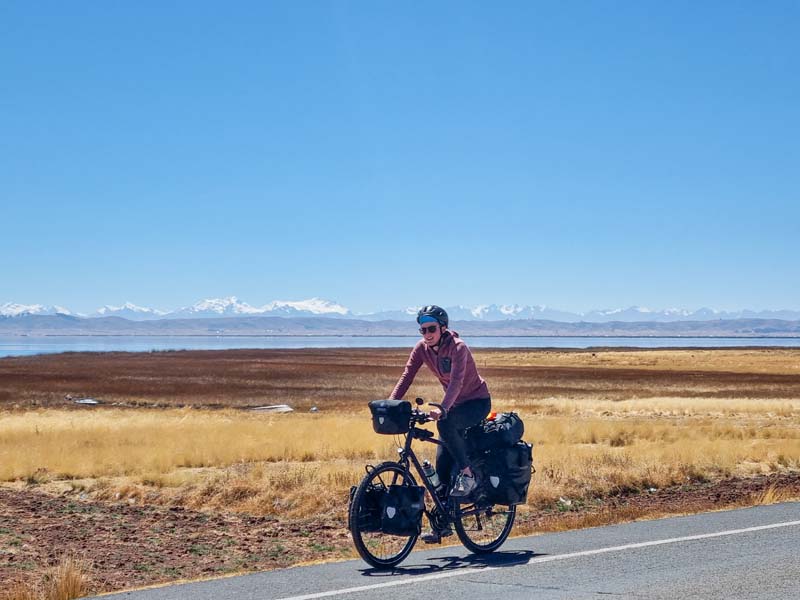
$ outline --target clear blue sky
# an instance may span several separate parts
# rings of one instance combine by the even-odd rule
[[[624,306],[800,309],[800,5],[796,2],[410,2],[5,2],[0,3],[0,302],[60,304],[81,311],[126,301],[172,309],[206,297],[236,295],[255,306],[274,299],[329,298],[359,311],[419,304],[525,303],[579,310]]]

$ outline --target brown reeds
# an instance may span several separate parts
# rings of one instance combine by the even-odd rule
[[[248,350],[135,353],[73,353],[0,359],[0,408],[68,406],[64,396],[89,396],[126,406],[171,406],[238,407],[287,402],[301,411],[316,405],[327,410],[349,410],[362,407],[366,400],[386,396],[393,387],[407,357],[408,349],[328,349],[320,350]],[[613,401],[664,396],[683,398],[800,398],[800,348],[755,350],[725,349],[714,350],[564,351],[475,349],[475,358],[495,397],[506,402],[534,402],[550,398]],[[440,397],[441,389],[424,370],[413,393],[428,398]]]

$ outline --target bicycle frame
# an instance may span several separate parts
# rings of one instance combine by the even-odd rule
[[[411,446],[414,439],[418,439],[432,443],[444,447],[444,443],[440,440],[435,438],[433,432],[413,426],[407,434],[403,448],[399,449],[400,454],[400,458],[399,462],[408,470],[410,470],[408,463],[412,463],[435,505],[442,513],[451,516],[447,506],[441,500],[430,482],[423,472],[421,464]],[[423,512],[430,518],[430,513],[426,507]]]

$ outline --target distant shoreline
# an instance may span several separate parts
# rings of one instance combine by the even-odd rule
[[[279,350],[309,350],[322,353],[327,350],[334,352],[350,349],[394,349],[408,351],[420,337],[414,335],[346,334],[342,333],[258,335],[250,333],[230,334],[207,334],[191,333],[158,335],[138,333],[124,335],[105,333],[52,333],[0,335],[0,358],[68,353],[148,353],[194,351]],[[463,335],[465,340],[472,349],[529,351],[540,350],[559,350],[568,351],[591,350],[720,349],[789,349],[800,352],[800,337],[795,335],[769,336],[740,335],[736,336],[640,335],[575,335],[571,336],[521,335],[481,335],[476,333]]]

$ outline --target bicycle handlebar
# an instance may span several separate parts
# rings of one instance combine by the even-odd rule
[[[441,411],[442,414],[441,419],[443,419],[447,417],[448,411],[444,408],[442,404],[438,403],[432,403],[432,402],[428,404],[437,408]]]
[[[432,420],[427,413],[419,409],[415,409],[412,411],[413,419],[413,423],[422,424],[426,423]]]
[[[414,409],[413,412],[414,416],[414,420],[416,423],[423,424],[434,420],[429,415],[429,414],[419,409]],[[442,404],[429,402],[429,406],[437,407],[441,411],[441,415],[440,419],[445,419],[447,416],[447,411]],[[421,406],[425,401],[421,398],[416,398],[416,405]]]

